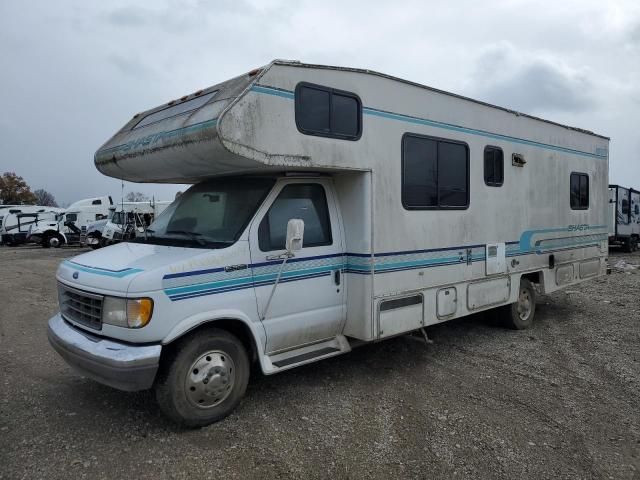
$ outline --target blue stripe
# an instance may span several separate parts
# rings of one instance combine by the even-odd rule
[[[165,289],[166,295],[176,295],[205,290],[214,290],[221,287],[246,285],[247,286],[265,282],[270,283],[274,282],[278,275],[277,271],[272,273],[245,277],[235,279],[225,280]],[[301,270],[284,271],[281,276],[281,280],[287,279],[293,277],[297,278],[312,274],[327,274],[332,270],[339,268],[343,268],[343,263],[336,264]]]
[[[363,114],[394,120],[453,131],[470,134],[503,141],[537,147],[550,150],[593,158],[602,159],[608,158],[608,154],[592,153],[578,150],[534,141],[478,129],[475,129],[433,120],[366,107],[363,107]],[[294,93],[290,91],[259,85],[255,85],[250,89],[257,93],[272,95],[294,100],[295,96]]]
[[[185,272],[168,274],[164,275],[163,279],[167,279],[183,277],[188,276],[201,275],[220,272],[224,271],[224,268],[213,268],[211,269],[200,270]]]
[[[384,252],[373,255],[366,253],[341,253],[289,259],[287,265],[303,262],[307,263],[319,260],[342,258],[341,262],[304,268],[304,267],[282,272],[281,282],[289,282],[330,275],[331,271],[338,269],[346,273],[369,275],[376,273],[385,273],[449,265],[464,265],[468,258],[460,255],[430,258],[409,259],[395,262],[382,262],[381,260],[394,256],[421,255],[442,252],[484,248],[486,244],[475,244],[441,248],[391,252]],[[571,226],[524,231],[519,241],[504,242],[517,249],[508,249],[505,257],[510,257],[545,253],[598,246],[593,237],[607,235],[590,233],[584,235],[561,238],[542,239],[531,246],[533,236],[537,234],[565,232],[569,233],[590,232],[608,227],[604,225],[583,225],[581,230],[570,230]],[[235,278],[168,288],[164,290],[171,300],[178,300],[274,284],[278,272],[272,272]],[[164,279],[193,276],[221,272],[224,268],[216,268],[165,275]],[[270,261],[248,265],[249,268],[266,267],[280,265],[282,261]],[[471,254],[471,262],[486,261],[484,251]],[[553,242],[557,244],[546,249],[540,242]]]

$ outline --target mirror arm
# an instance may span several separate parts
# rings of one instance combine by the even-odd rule
[[[288,259],[294,256],[292,252],[288,251],[284,254],[279,256],[278,255],[279,259],[283,259],[282,263],[279,270],[275,281],[261,317],[261,321],[265,320],[273,297],[277,286],[279,282],[286,263]],[[269,257],[266,258],[269,259]]]

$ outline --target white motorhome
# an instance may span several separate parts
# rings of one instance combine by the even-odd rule
[[[59,247],[64,244],[81,243],[86,233],[88,226],[96,221],[107,218],[109,211],[109,207],[113,205],[112,197],[108,196],[100,196],[81,200],[72,204],[58,216],[57,221],[45,223],[40,223],[32,229],[30,234],[33,241],[41,244],[44,248],[53,247]]]
[[[265,67],[137,115],[96,152],[95,165],[103,174],[136,182],[195,183],[155,220],[143,237],[63,261],[57,273],[61,312],[49,320],[48,335],[52,346],[75,368],[97,381],[125,390],[155,389],[160,408],[175,421],[190,426],[209,424],[231,413],[244,394],[252,362],[267,375],[348,352],[355,346],[410,332],[492,308],[511,328],[529,328],[534,317],[536,296],[606,274],[607,232],[608,138],[370,71],[275,61]]]
[[[640,239],[640,192],[632,188],[627,188],[617,185],[609,185],[609,205],[608,222],[609,244],[613,246],[622,246],[626,252],[632,252],[637,250]]]
[[[0,227],[0,237],[3,243],[9,245],[19,245],[24,243],[28,240],[29,232],[32,227],[40,222],[46,222],[55,221],[56,215],[65,210],[63,209],[54,207],[34,205],[22,205],[18,206],[14,206],[5,210],[2,216],[2,223]]]

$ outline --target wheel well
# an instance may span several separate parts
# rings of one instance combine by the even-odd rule
[[[167,346],[170,350],[179,342],[206,329],[215,328],[225,330],[238,338],[244,346],[252,362],[258,359],[258,352],[254,338],[249,327],[242,321],[235,319],[219,319],[203,323],[172,340]]]
[[[543,281],[542,272],[538,271],[539,272],[533,272],[525,274],[523,274],[521,278],[524,278],[529,280],[530,282],[535,283],[541,284]]]
[[[538,271],[536,272],[532,272],[524,274],[520,277],[530,281],[538,291],[538,293],[545,293],[544,279],[544,275],[542,271]]]

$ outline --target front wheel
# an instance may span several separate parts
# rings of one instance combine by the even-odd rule
[[[241,341],[235,336],[224,330],[212,328],[208,330],[196,332],[178,343],[172,355],[168,358],[156,384],[156,398],[163,413],[179,424],[188,427],[201,427],[218,421],[229,415],[239,404],[246,390],[250,368],[248,355]]]
[[[530,328],[534,320],[536,305],[536,293],[532,283],[526,279],[521,279],[518,298],[516,302],[512,304],[503,306],[498,309],[501,321],[506,327],[519,330]]]

